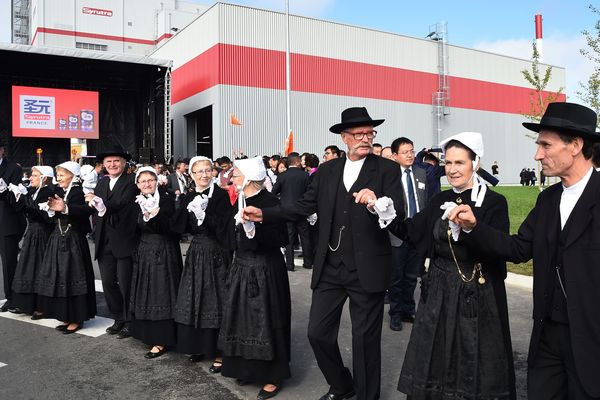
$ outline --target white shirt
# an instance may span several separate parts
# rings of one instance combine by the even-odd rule
[[[344,167],[343,176],[343,182],[345,187],[348,192],[357,179],[366,157],[356,161],[352,161],[347,157]]]
[[[185,191],[185,184],[186,180],[183,174],[177,171],[176,170],[176,175],[179,186],[179,191],[182,193],[186,192]]]
[[[117,181],[121,175],[118,176],[114,178],[109,176],[110,179],[109,184],[109,189],[112,191]]]
[[[594,168],[590,168],[590,169],[582,179],[569,187],[565,187],[563,184],[563,191],[561,195],[560,205],[561,229],[563,229],[571,213],[588,183]]]
[[[407,178],[406,169],[410,169],[411,171],[411,176],[413,187],[414,196],[417,210],[416,208],[415,214],[419,212],[420,210],[418,199],[417,190],[416,192],[417,187],[414,175],[414,164],[412,167],[406,168],[401,166],[402,174],[402,183],[404,191],[407,207],[408,205],[408,185]]]

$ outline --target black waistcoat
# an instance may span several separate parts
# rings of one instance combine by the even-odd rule
[[[332,228],[330,232],[329,245],[326,260],[328,264],[335,266],[343,264],[350,270],[356,270],[352,238],[352,230],[350,216],[350,211],[354,201],[352,194],[347,191],[344,185],[343,179],[340,179],[335,202]],[[337,249],[333,252],[331,249]]]
[[[571,219],[570,217],[562,230],[559,229],[558,237],[554,260],[554,268],[547,273],[554,275],[551,279],[547,280],[553,285],[547,290],[552,299],[548,303],[549,306],[546,311],[546,316],[550,318],[552,321],[561,323],[568,324],[567,299],[565,295],[566,291],[565,284],[563,253],[565,242],[568,236],[568,232],[572,224]]]

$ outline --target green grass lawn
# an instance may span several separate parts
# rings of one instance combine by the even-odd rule
[[[510,230],[511,234],[517,233],[519,227],[530,211],[534,207],[536,199],[540,192],[538,187],[506,186],[499,186],[491,189],[505,196],[508,202],[510,223]],[[529,262],[520,264],[507,263],[507,267],[510,272],[526,275],[532,275],[532,264],[530,260]]]

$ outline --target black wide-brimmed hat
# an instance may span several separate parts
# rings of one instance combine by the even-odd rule
[[[549,104],[539,123],[525,122],[521,124],[526,128],[533,131],[538,132],[543,129],[551,130],[563,134],[573,136],[577,136],[597,142],[600,142],[600,133],[596,133],[597,115],[592,109],[579,104],[563,102],[555,102]]]
[[[96,155],[96,160],[99,161],[103,161],[104,158],[110,156],[117,156],[122,157],[127,161],[131,160],[131,154],[128,153],[122,146],[118,145],[113,145],[113,146],[101,152]]]
[[[386,120],[382,119],[373,120],[368,113],[365,107],[353,107],[342,111],[341,116],[341,123],[336,124],[330,127],[330,131],[334,133],[340,133],[346,129],[354,127],[363,126],[371,126],[375,127],[383,123]]]

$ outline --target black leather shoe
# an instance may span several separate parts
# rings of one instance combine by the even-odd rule
[[[105,331],[109,334],[112,335],[119,333],[123,328],[124,327],[124,323],[122,322],[115,321],[112,326],[108,327]]]
[[[401,319],[393,318],[390,321],[390,329],[394,331],[401,331],[402,329],[402,323]]]
[[[123,327],[117,335],[116,338],[119,339],[123,339],[131,337],[132,335],[128,327],[126,326],[124,327]]]
[[[415,316],[413,315],[409,316],[406,316],[401,318],[402,323],[403,322],[410,323],[414,323],[415,319]]]
[[[222,369],[222,362],[215,361],[209,369],[209,373],[210,372],[214,374],[220,373]]]
[[[287,267],[287,270],[290,272],[294,272],[295,270],[295,268],[293,267],[289,268],[291,267]]]
[[[9,311],[13,309],[15,309],[9,301],[6,301],[0,308],[0,312],[4,312]]]
[[[162,356],[165,352],[166,354],[166,347],[161,348],[158,352],[154,352],[150,351],[145,354],[144,357],[147,359],[153,359]]]
[[[8,310],[8,311],[14,314],[23,314],[24,312],[20,309],[17,307],[13,308]]]
[[[260,390],[257,396],[257,400],[264,400],[275,397],[278,394],[281,389],[281,385],[279,383],[278,385],[272,384],[274,385],[276,389],[275,390],[270,392],[263,389]]]
[[[57,326],[54,328],[58,331],[64,331],[67,327],[69,324],[62,324]]]
[[[44,314],[40,312],[34,312],[31,317],[31,320],[37,320],[42,319],[44,318]]]
[[[83,321],[81,324],[80,322],[76,328],[71,330],[66,327],[62,330],[62,333],[65,334],[70,334],[74,333],[83,328]]]
[[[353,389],[348,392],[344,394],[338,395],[329,392],[322,396],[319,400],[340,400],[349,399],[354,396],[355,396],[355,392]]]

